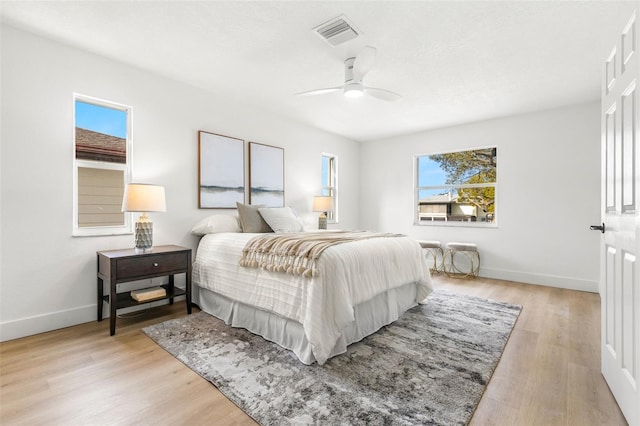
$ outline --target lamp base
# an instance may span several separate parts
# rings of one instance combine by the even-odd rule
[[[135,225],[135,253],[147,253],[152,251],[153,231],[153,223],[149,219],[145,213],[143,213],[138,220]]]
[[[319,216],[318,229],[322,230],[326,230],[327,228],[327,217],[325,213],[323,213]]]

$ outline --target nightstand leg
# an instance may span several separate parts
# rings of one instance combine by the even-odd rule
[[[169,294],[173,294],[174,292],[174,275],[169,275],[169,282],[168,286]],[[171,305],[174,303],[174,299],[172,296],[169,300],[169,304]]]
[[[101,278],[97,278],[97,321],[102,321],[103,317],[103,281]]]
[[[109,300],[110,310],[110,335],[112,336],[115,334],[117,310],[117,303],[116,284],[113,280],[110,283],[110,296]]]
[[[186,285],[185,283],[186,291],[186,297],[187,313],[190,314],[192,313],[192,306],[191,302],[192,298],[192,284],[191,277],[192,273],[191,252],[189,252],[188,267],[186,274]]]

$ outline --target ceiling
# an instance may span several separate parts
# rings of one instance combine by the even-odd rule
[[[613,38],[639,1],[601,1],[281,1],[89,1],[1,1],[2,24],[9,24],[209,91],[216,96],[235,99],[290,119],[361,142],[457,124],[551,108],[599,99],[601,63]],[[370,97],[348,99],[338,93],[309,97],[293,96],[298,92],[341,85],[344,81],[343,59],[357,54],[366,44],[377,48],[376,63],[364,80],[365,85],[387,89],[404,95],[402,101],[386,102]],[[334,48],[311,29],[343,13],[361,31],[360,37]]]

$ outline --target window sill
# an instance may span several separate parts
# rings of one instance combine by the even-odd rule
[[[499,227],[497,223],[477,222],[450,221],[428,221],[416,222],[414,221],[413,225],[416,226],[439,227],[459,227],[495,229]]]
[[[91,237],[110,236],[134,235],[133,230],[129,229],[103,229],[90,228],[86,229],[75,229],[72,233],[72,237]]]

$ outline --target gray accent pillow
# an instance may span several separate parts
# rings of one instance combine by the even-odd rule
[[[262,205],[249,205],[236,202],[242,231],[246,233],[262,233],[273,232],[272,228],[267,223],[260,214],[258,209],[266,206]]]

